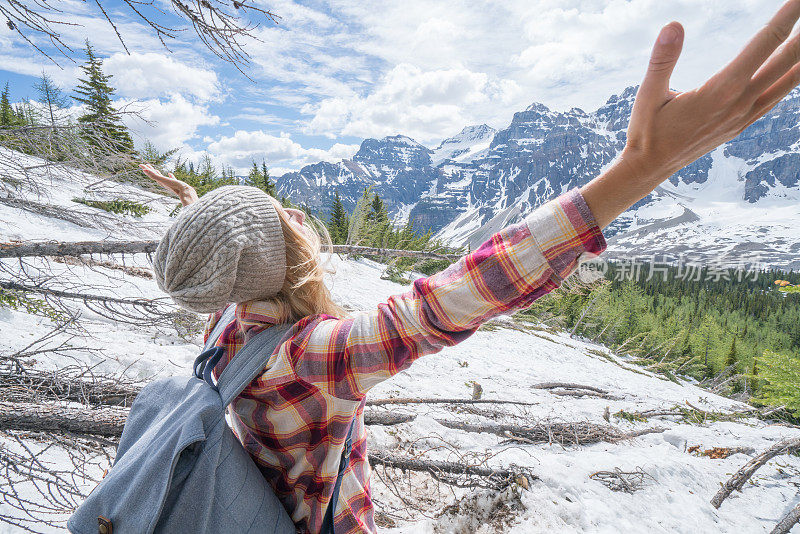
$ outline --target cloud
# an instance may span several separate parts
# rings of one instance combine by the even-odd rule
[[[295,170],[305,165],[321,161],[336,162],[353,156],[360,146],[336,143],[328,149],[306,148],[291,138],[290,134],[282,133],[277,136],[260,130],[254,131],[237,130],[232,136],[223,136],[209,142],[206,149],[216,162],[232,167],[240,173],[244,173],[251,165],[253,161],[258,162],[265,160],[271,168],[275,166],[284,170],[290,169]]]
[[[487,74],[471,71],[464,68],[455,68],[426,71],[409,64],[400,64],[387,73],[371,93],[364,97],[334,98],[326,99],[316,106],[308,105],[303,108],[304,112],[314,114],[306,129],[311,133],[333,136],[348,135],[363,137],[379,137],[398,133],[402,133],[423,142],[441,138],[443,132],[457,131],[471,119],[465,110],[468,106],[487,102],[498,89],[502,90],[504,86],[490,84]]]
[[[171,94],[167,100],[154,99],[133,101],[124,99],[115,101],[115,106],[120,109],[137,113],[141,118],[131,115],[126,115],[124,119],[125,124],[134,133],[134,140],[139,147],[145,140],[149,140],[157,148],[163,151],[181,146],[196,137],[198,129],[202,126],[211,126],[219,124],[219,117],[210,112],[207,106],[193,103],[180,94]]]
[[[138,98],[150,98],[179,93],[197,98],[200,101],[207,101],[217,96],[220,90],[217,74],[212,71],[187,65],[164,53],[133,53],[129,54],[117,53],[104,60],[103,67],[105,72],[114,76],[112,83],[121,96]]]

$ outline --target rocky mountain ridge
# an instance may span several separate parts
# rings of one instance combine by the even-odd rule
[[[476,245],[506,225],[518,221],[529,211],[570,188],[582,186],[608,166],[624,146],[627,126],[637,87],[629,87],[590,113],[576,107],[562,113],[537,102],[515,114],[507,127],[497,131],[486,125],[468,126],[432,150],[403,135],[365,140],[353,158],[336,163],[321,162],[277,178],[279,192],[324,213],[328,210],[337,189],[345,205],[351,208],[366,186],[372,185],[398,224],[411,217],[418,228],[431,228],[447,243]],[[631,209],[606,230],[612,256],[625,257],[663,253],[675,259],[687,253],[703,261],[745,262],[800,268],[800,233],[795,230],[800,222],[800,91],[795,90],[778,106],[735,139],[676,173],[652,194]]]

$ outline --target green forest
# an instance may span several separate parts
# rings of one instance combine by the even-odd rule
[[[784,405],[796,415],[800,414],[800,306],[800,274],[769,270],[748,272],[731,270],[729,276],[720,277],[717,271],[704,267],[686,277],[678,266],[659,266],[651,270],[646,264],[631,276],[631,270],[620,263],[609,262],[605,278],[590,284],[574,284],[564,287],[537,301],[528,309],[518,314],[520,318],[540,321],[569,330],[576,335],[604,344],[650,370],[674,379],[676,375],[690,376],[731,395],[753,396],[753,400],[766,404]]]

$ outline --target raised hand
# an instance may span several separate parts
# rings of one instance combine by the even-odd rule
[[[158,183],[167,190],[177,195],[184,206],[191,204],[197,200],[198,196],[194,188],[188,184],[175,178],[171,172],[168,176],[165,176],[149,164],[140,164],[139,167],[147,176]]]
[[[677,171],[723,143],[729,141],[770,110],[800,82],[800,35],[791,35],[793,27],[800,16],[800,0],[788,0],[733,60],[699,87],[680,94],[669,89],[669,81],[682,49],[684,32],[680,23],[672,22],[662,29],[654,46],[647,72],[636,96],[627,135],[627,143],[616,164],[606,173],[591,182],[582,191],[600,225],[605,226],[631,205],[651,192],[655,187]],[[603,198],[610,194],[616,199]]]

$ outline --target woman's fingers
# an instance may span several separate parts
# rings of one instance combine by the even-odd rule
[[[751,81],[748,90],[753,97],[757,97],[785,74],[796,64],[800,61],[800,34],[796,34],[780,47],[760,69],[756,72]]]
[[[784,4],[767,24],[753,37],[735,59],[728,64],[719,74],[724,83],[742,84],[749,80],[760,66],[770,57],[777,47],[789,37],[794,26],[800,16],[800,0],[789,0]]]
[[[796,64],[788,71],[782,77],[759,96],[754,103],[751,116],[748,125],[750,124],[765,114],[779,102],[794,88],[800,83],[800,64]]]
[[[638,91],[636,100],[635,107],[649,111],[661,106],[669,96],[669,83],[671,75],[681,53],[684,35],[684,30],[680,23],[671,22],[661,30],[652,51],[646,75]]]

